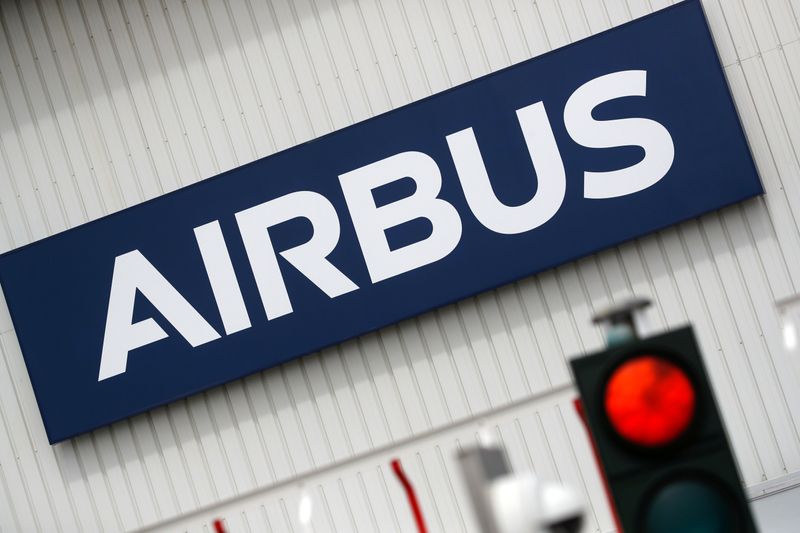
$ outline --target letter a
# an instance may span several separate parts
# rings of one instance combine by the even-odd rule
[[[132,324],[136,291],[140,291],[178,332],[194,347],[218,339],[220,336],[208,323],[137,249],[116,258],[114,267],[98,381],[126,372],[128,352],[168,337],[167,333],[151,318]]]

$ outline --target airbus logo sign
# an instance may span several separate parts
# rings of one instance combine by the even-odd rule
[[[435,160],[423,152],[407,150],[338,176],[372,284],[436,262],[450,254],[461,242],[463,227],[457,208],[440,197],[442,174]],[[293,307],[277,258],[278,254],[331,299],[360,288],[328,258],[340,239],[340,222],[334,205],[324,195],[311,191],[296,191],[235,213],[236,219],[268,321],[292,313]],[[570,96],[563,113],[566,129],[577,143],[592,148],[639,146],[645,158],[629,167],[602,172],[583,172],[584,198],[605,199],[628,195],[651,186],[665,176],[674,161],[674,146],[668,131],[656,121],[640,118],[599,121],[590,115],[598,105],[617,98],[646,95],[646,70],[615,72],[587,82]],[[531,232],[552,218],[563,203],[566,190],[566,170],[543,102],[538,102],[515,111],[535,173],[537,189],[533,197],[522,205],[508,206],[496,197],[472,127],[445,137],[471,214],[489,231],[509,235]],[[192,347],[219,339],[220,335],[137,249],[116,257],[99,374],[99,381],[125,372],[128,352],[169,336],[152,318],[131,324],[137,289]],[[219,222],[215,220],[193,229],[226,336],[252,326]],[[276,253],[269,235],[269,228],[300,217],[311,223],[312,233],[308,241]],[[424,219],[431,225],[431,235],[392,251],[385,231],[416,219]],[[411,194],[381,207],[375,205],[374,190],[404,178],[413,180],[415,188]]]
[[[0,278],[49,438],[54,442],[242,376],[712,210],[763,192],[699,3],[688,1],[577,43],[19,249],[0,256]]]

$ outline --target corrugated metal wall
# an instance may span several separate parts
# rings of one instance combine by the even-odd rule
[[[691,322],[697,327],[746,484],[765,488],[800,470],[800,375],[782,349],[774,300],[797,293],[800,277],[800,0],[705,0],[704,5],[768,195],[445,308],[55,446],[48,445],[5,303],[0,304],[0,521],[1,531],[114,531],[150,526],[259,488],[274,487],[223,508],[232,531],[298,531],[296,500],[303,490],[314,498],[314,531],[411,530],[405,499],[386,465],[394,441],[418,490],[433,530],[456,531],[475,528],[450,454],[483,427],[504,439],[518,468],[534,467],[544,477],[565,479],[582,489],[590,502],[588,531],[613,530],[582,431],[560,387],[569,381],[565,357],[602,346],[601,332],[589,324],[594,309],[635,293],[656,302],[648,317],[654,331]],[[439,91],[664,7],[668,0],[82,0],[0,1],[0,252],[14,248]],[[166,526],[210,530],[206,515]],[[559,391],[529,402],[523,399],[555,388]]]

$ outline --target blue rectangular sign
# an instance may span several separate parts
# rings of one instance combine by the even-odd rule
[[[526,276],[763,192],[699,2],[691,0],[234,170],[10,252],[0,257],[0,279],[51,443],[281,363],[360,334]]]

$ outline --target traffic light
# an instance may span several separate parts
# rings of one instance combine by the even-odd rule
[[[571,362],[576,383],[583,402],[583,412],[594,442],[622,530],[626,533],[700,533],[747,533],[756,531],[696,341],[691,328],[686,328],[645,339],[634,338],[595,354],[576,359]]]

